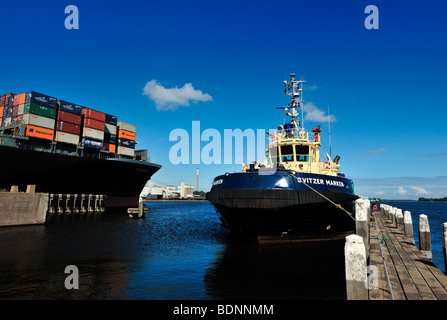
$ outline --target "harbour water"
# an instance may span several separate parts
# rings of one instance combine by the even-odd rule
[[[405,211],[410,211],[412,216],[413,226],[413,231],[415,239],[415,245],[419,248],[418,230],[419,226],[419,215],[423,214],[427,215],[430,227],[432,252],[433,257],[432,258],[434,264],[440,269],[445,272],[445,266],[442,249],[443,223],[447,222],[447,202],[384,202],[385,204],[402,209],[402,213]]]
[[[261,299],[282,300],[345,300],[343,241],[327,247],[309,246],[277,247],[259,247],[255,244],[234,237],[222,226],[214,209],[209,202],[150,202],[144,204],[150,209],[144,219],[130,219],[125,216],[99,216],[82,218],[66,218],[41,225],[0,228],[0,299],[91,300],[255,300]],[[423,213],[428,215],[432,233],[433,261],[444,271],[441,241],[442,223],[447,221],[447,203],[398,202],[389,204],[412,212],[416,238],[417,236],[417,216]],[[79,271],[79,289],[67,290],[64,283],[68,275],[64,271],[68,265],[75,265]]]

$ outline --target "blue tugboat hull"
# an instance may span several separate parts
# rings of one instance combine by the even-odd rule
[[[216,177],[211,190],[207,195],[207,199],[212,203],[220,214],[223,222],[234,231],[258,237],[258,239],[274,239],[290,241],[301,241],[339,239],[355,231],[354,210],[354,201],[358,198],[354,194],[353,182],[346,178],[318,174],[298,173],[293,174],[289,171],[277,171],[271,174],[263,174],[256,170],[246,172],[227,174]],[[341,205],[349,214],[335,206],[334,203]]]

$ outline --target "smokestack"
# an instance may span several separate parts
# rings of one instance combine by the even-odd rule
[[[197,182],[196,191],[199,191],[199,168],[197,168]]]

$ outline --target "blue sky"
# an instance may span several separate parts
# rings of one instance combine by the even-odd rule
[[[169,141],[169,133],[178,127],[191,132],[192,121],[200,121],[201,129],[214,128],[223,134],[223,129],[269,129],[283,123],[284,115],[274,107],[289,103],[283,92],[283,82],[292,71],[306,79],[303,99],[327,115],[327,107],[336,119],[331,125],[332,154],[341,156],[341,170],[355,182],[357,194],[365,196],[398,199],[447,196],[447,104],[444,99],[447,69],[447,3],[443,1],[319,1],[117,1],[19,1],[0,4],[2,19],[0,34],[2,41],[0,91],[18,93],[33,90],[118,116],[119,120],[137,125],[138,148],[148,148],[152,160],[164,166],[151,180],[161,184],[196,184],[196,168],[200,168],[200,189],[208,191],[215,175],[241,170],[241,165],[171,164],[168,152],[176,142]],[[379,8],[379,30],[368,30],[364,27],[365,7],[371,4]],[[67,5],[76,5],[79,10],[79,30],[66,30],[64,23],[67,16],[64,12]],[[329,149],[328,126],[326,122],[305,121],[306,128],[321,124],[324,151]],[[162,94],[157,103],[154,95],[143,95],[143,89],[154,80],[152,89]],[[163,92],[171,94],[169,103],[162,104]],[[178,88],[176,92],[162,90]]]

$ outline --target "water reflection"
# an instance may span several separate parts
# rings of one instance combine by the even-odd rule
[[[344,272],[343,242],[320,245],[308,245],[258,247],[251,243],[230,240],[226,245],[224,250],[213,263],[205,275],[205,282],[208,294],[214,299],[266,299],[281,300],[298,299],[302,300],[311,299],[346,299]]]
[[[336,246],[317,248],[311,246],[295,247],[263,247],[235,238],[225,229],[220,226],[220,222],[211,204],[207,202],[193,203],[150,203],[146,219],[129,219],[125,216],[104,216],[88,219],[59,219],[45,225],[0,228],[0,299],[139,299],[164,300],[193,299],[197,300],[216,299],[345,299],[344,276],[343,243]],[[66,265],[76,265],[79,270],[79,290],[67,290],[63,284],[67,276],[64,272]]]

